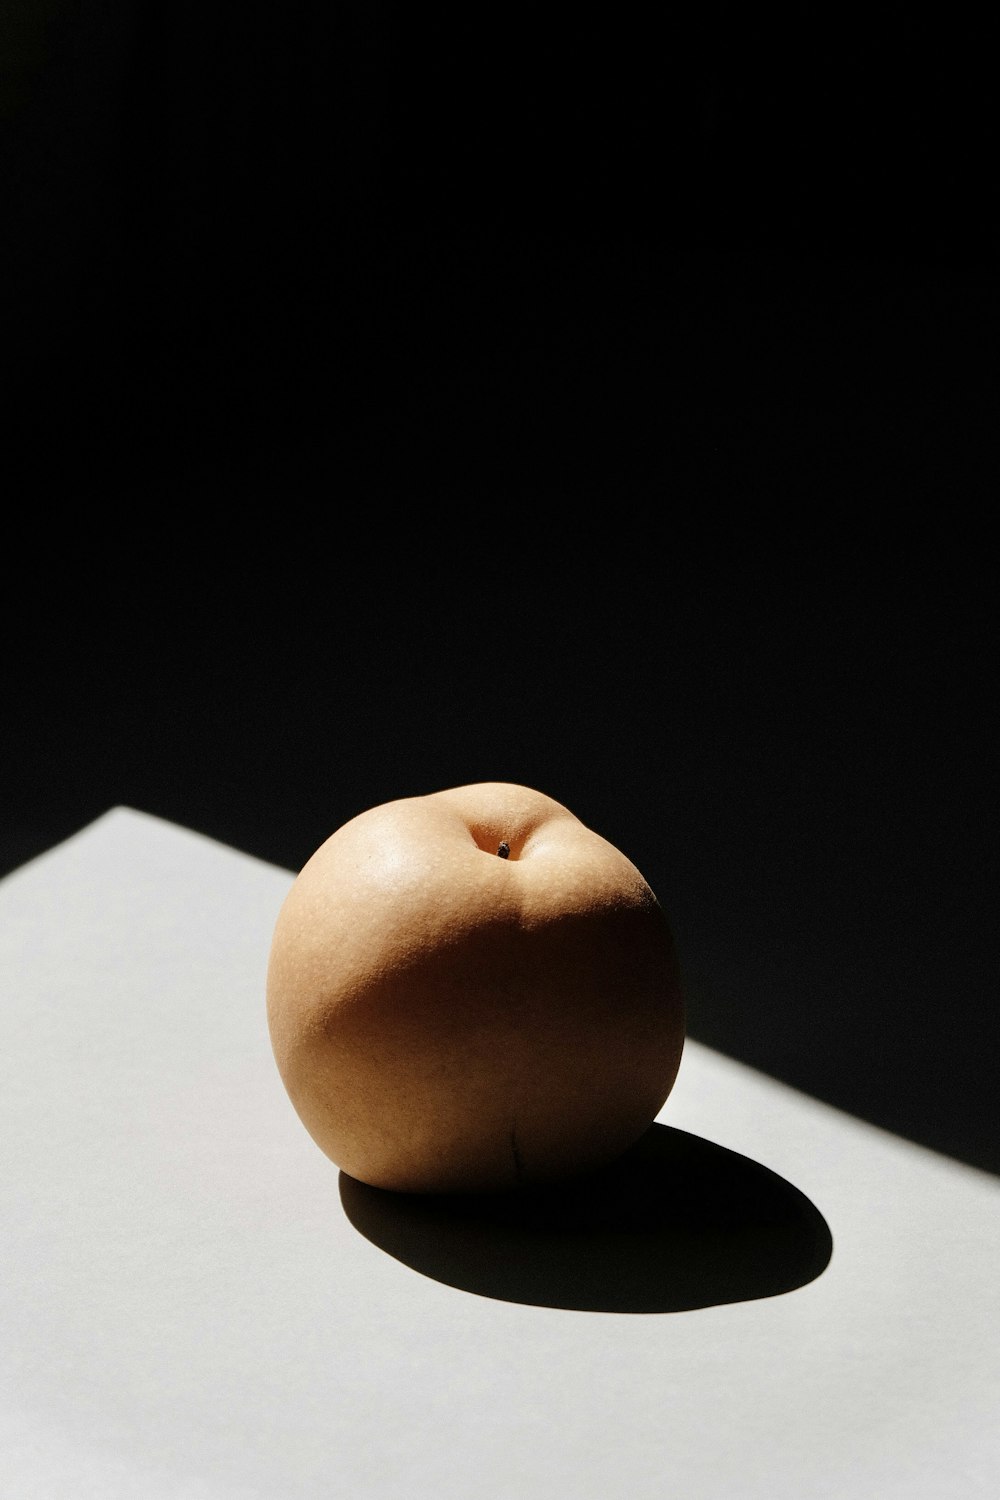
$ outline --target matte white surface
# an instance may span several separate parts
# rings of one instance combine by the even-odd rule
[[[285,1096],[268,1048],[263,983],[273,923],[293,876],[149,816],[122,807],[0,883],[0,1495],[5,1500],[415,1500],[609,1499],[759,1500],[972,1500],[1000,1493],[1000,1186],[997,1181],[874,1130],[688,1041],[677,1084],[659,1119],[760,1162],[812,1199],[833,1233],[833,1259],[818,1278],[786,1294],[674,1313],[583,1312],[495,1300],[431,1279],[378,1248],[351,1225],[338,1195],[338,1173],[308,1138]]]

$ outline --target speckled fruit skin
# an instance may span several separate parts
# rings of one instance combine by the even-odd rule
[[[406,1192],[495,1192],[567,1177],[609,1163],[646,1132],[671,1092],[681,1060],[685,1027],[680,971],[668,918],[647,882],[626,856],[555,800],[526,786],[489,781],[391,801],[355,816],[326,839],[299,872],[277,916],[267,973],[267,1015],[275,1062],[294,1109],[319,1148],[348,1175],[374,1186]]]

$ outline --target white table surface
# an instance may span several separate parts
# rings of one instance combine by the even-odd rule
[[[632,1224],[620,1233],[437,1221],[432,1214],[366,1219],[294,1115],[272,1062],[265,1022],[264,977],[273,923],[293,875],[140,812],[120,807],[0,883],[0,1495],[3,1500],[423,1500],[611,1500],[793,1500],[967,1500],[1000,1494],[1000,1183],[845,1116],[689,1040],[676,1086],[661,1113],[656,1138],[722,1148],[814,1207],[833,1235],[830,1263],[784,1291],[758,1296],[740,1268],[738,1234],[731,1253],[735,1302],[712,1297],[730,1243],[722,1231],[704,1241],[714,1270],[700,1272],[689,1235],[671,1271],[669,1235]],[[592,1260],[596,1309],[556,1305],[560,1253],[571,1290]],[[614,1257],[652,1300],[652,1311],[614,1311]],[[671,1311],[673,1272],[705,1293],[702,1304]]]

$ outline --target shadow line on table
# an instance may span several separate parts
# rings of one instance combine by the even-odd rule
[[[627,1153],[606,1168],[569,1182],[495,1195],[427,1195],[398,1193],[366,1185],[340,1172],[339,1185],[344,1212],[357,1231],[387,1254],[432,1279],[470,1293],[510,1302],[565,1309],[619,1313],[670,1313],[776,1296],[801,1288],[822,1274],[832,1257],[833,1238],[822,1213],[800,1190],[762,1164],[694,1134],[655,1123]]]

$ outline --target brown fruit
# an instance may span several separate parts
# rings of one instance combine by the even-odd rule
[[[350,819],[321,845],[298,874],[277,917],[267,976],[268,1021],[275,1060],[291,1101],[314,1142],[346,1173],[373,1186],[415,1192],[495,1191],[570,1176],[614,1160],[649,1127],[673,1088],[684,1043],[684,1010],[675,948],[666,916],[645,879],[626,856],[555,800],[527,786],[480,783],[388,802]]]

